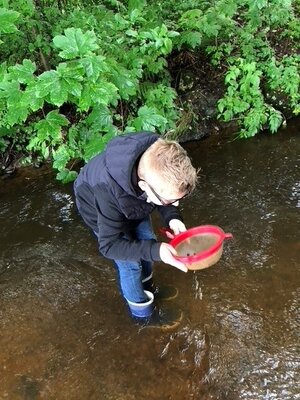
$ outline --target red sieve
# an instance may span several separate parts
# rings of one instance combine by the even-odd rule
[[[223,249],[223,243],[225,239],[228,239],[233,237],[231,233],[225,233],[222,229],[217,226],[209,225],[204,225],[196,227],[187,230],[175,236],[170,229],[164,228],[161,230],[165,235],[171,239],[170,243],[176,250],[178,255],[174,257],[183,262],[190,269],[194,270],[207,268],[215,264],[221,257]]]

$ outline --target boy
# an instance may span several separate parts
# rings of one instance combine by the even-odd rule
[[[197,173],[185,151],[177,142],[163,140],[156,134],[149,132],[142,132],[133,134],[118,136],[108,143],[106,150],[89,161],[81,170],[74,184],[74,188],[77,207],[84,221],[92,230],[98,239],[100,253],[107,258],[114,260],[118,270],[121,290],[124,297],[134,318],[143,321],[153,318],[154,300],[152,278],[152,266],[154,261],[162,261],[187,272],[186,266],[172,256],[176,253],[173,247],[166,243],[157,241],[151,227],[150,214],[156,208],[166,224],[177,234],[186,230],[180,214],[177,208],[180,200],[190,193],[195,187],[197,179]]]

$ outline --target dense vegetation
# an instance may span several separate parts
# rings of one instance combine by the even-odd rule
[[[73,169],[75,160],[87,160],[102,150],[106,143],[116,134],[144,129],[177,135],[182,131],[182,108],[173,84],[168,62],[174,54],[187,53],[195,59],[200,54],[206,54],[210,63],[226,84],[225,96],[218,101],[219,118],[228,121],[235,119],[240,123],[240,136],[245,138],[253,136],[264,126],[274,133],[282,123],[282,114],[265,94],[272,92],[273,101],[278,95],[284,98],[295,116],[300,113],[299,77],[300,9],[299,0],[217,0],[213,1],[195,0],[179,1],[113,0],[94,1],[72,0],[5,0],[0,11],[0,151],[4,168],[11,162],[15,154],[22,154],[22,163],[51,159],[60,179],[67,182],[75,178],[76,173]]]

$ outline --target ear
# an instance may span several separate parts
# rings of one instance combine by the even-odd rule
[[[138,182],[138,186],[139,186],[141,190],[145,191],[146,185],[147,184],[143,181],[139,180]]]

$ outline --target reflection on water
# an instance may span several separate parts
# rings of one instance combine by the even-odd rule
[[[119,293],[113,264],[98,255],[96,242],[83,225],[74,208],[71,186],[63,186],[55,181],[51,172],[46,169],[37,171],[23,170],[17,177],[0,181],[1,217],[0,268],[0,399],[80,399],[133,400],[143,398],[152,400],[213,399],[256,399],[300,399],[299,305],[300,291],[299,266],[300,144],[296,124],[276,136],[261,136],[251,140],[230,142],[216,138],[186,145],[195,163],[202,168],[200,184],[196,192],[180,206],[188,227],[206,224],[218,225],[234,235],[234,239],[225,243],[222,258],[214,267],[186,274],[158,262],[155,273],[157,281],[171,283],[179,288],[180,296],[170,303],[184,311],[184,321],[175,331],[165,332],[140,328],[131,322]],[[157,231],[161,225],[156,215],[154,221]]]

